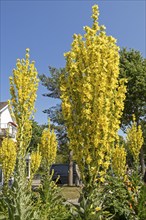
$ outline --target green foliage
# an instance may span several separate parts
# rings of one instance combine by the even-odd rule
[[[146,190],[141,179],[141,177],[138,173],[131,169],[131,173],[123,179],[112,175],[107,176],[107,177],[106,181],[102,187],[103,187],[103,197],[105,198],[104,203],[105,209],[113,215],[113,220],[144,220],[145,214],[146,216],[145,210],[146,206],[145,201],[145,194]]]
[[[7,220],[28,220],[33,219],[31,220],[36,220],[38,219],[38,215],[37,206],[34,206],[34,205],[31,199],[31,194],[30,192],[26,193],[27,191],[27,186],[26,184],[24,188],[24,184],[22,181],[19,185],[19,187],[17,186],[18,182],[15,181],[12,187],[13,188],[10,188],[6,195],[3,194],[0,199],[0,219]]]
[[[118,220],[128,220],[132,214],[130,207],[130,203],[128,194],[127,193],[127,189],[124,183],[120,178],[113,176],[109,176],[108,180],[104,186],[104,190],[105,202],[104,204],[107,210],[114,216],[113,219]]]
[[[141,220],[146,219],[146,185],[142,186],[140,194],[139,202],[138,209],[138,215],[140,219]]]
[[[38,144],[40,144],[41,136],[43,131],[45,127],[45,125],[39,125],[36,121],[32,120],[32,135],[30,143],[28,149],[30,151],[34,150],[34,152],[37,148]]]
[[[17,60],[17,68],[14,72],[14,80],[11,76],[11,96],[12,94],[11,104],[13,104],[14,112],[17,122],[19,131],[17,137],[18,152],[13,184],[11,188],[8,188],[6,192],[0,192],[0,220],[69,220],[73,219],[78,220],[133,220],[146,220],[146,185],[143,184],[142,179],[138,172],[139,164],[135,168],[131,162],[131,173],[126,175],[124,178],[106,172],[110,166],[106,163],[105,158],[111,147],[111,143],[116,144],[113,140],[109,142],[109,136],[106,135],[107,144],[109,144],[109,148],[100,155],[103,161],[106,168],[104,172],[105,181],[102,183],[96,182],[101,177],[95,173],[95,179],[91,182],[93,173],[98,164],[95,163],[95,166],[90,166],[91,158],[89,154],[91,151],[91,138],[88,139],[88,132],[83,132],[84,140],[89,140],[89,148],[87,154],[87,162],[84,167],[87,177],[79,199],[80,204],[72,206],[67,205],[62,197],[59,189],[52,180],[52,174],[48,173],[50,167],[44,168],[45,172],[43,176],[40,188],[33,192],[28,186],[25,171],[26,168],[25,159],[28,149],[32,152],[40,142],[40,138],[42,134],[43,126],[39,126],[37,122],[31,120],[32,113],[34,112],[34,102],[36,98],[36,92],[38,84],[37,73],[33,62],[28,72],[27,67],[29,63],[29,54],[27,49],[26,60]],[[146,125],[144,121],[146,117],[146,61],[138,51],[132,50],[128,51],[124,48],[120,53],[120,78],[127,78],[127,96],[125,102],[125,108],[122,120],[122,127],[123,129],[132,122],[132,114],[135,114],[137,125],[141,123],[144,133],[144,138],[146,143]],[[59,144],[59,152],[60,160],[67,158],[68,152],[68,142],[67,133],[62,114],[62,110],[60,105],[59,105],[44,111],[50,116],[58,138]],[[56,98],[60,99],[60,74],[64,75],[65,80],[68,73],[63,69],[58,69],[50,67],[50,72],[51,76],[47,77],[43,75],[40,76],[42,83],[50,92],[44,95],[52,98]],[[97,120],[93,117],[93,123],[101,120],[103,128],[100,126],[103,135],[106,129],[106,122],[104,117],[100,118],[102,112],[104,111],[103,117],[106,111],[103,102],[101,106]],[[91,49],[93,45],[93,38],[94,30],[99,26],[95,23],[98,13],[94,13],[92,17],[94,20],[93,31],[86,26],[86,32],[91,34]],[[82,126],[80,119],[87,115],[89,120],[92,114],[84,111],[83,105],[79,105],[83,111],[78,120],[75,113],[75,118],[78,124]],[[89,92],[90,84],[84,88],[84,95],[83,100],[87,96],[89,100],[93,98]],[[112,122],[111,118],[107,117],[110,122],[109,135],[112,130],[111,127],[113,123],[115,127],[119,125],[114,119]],[[101,59],[101,65],[103,70],[107,64],[107,55],[105,59]],[[91,59],[87,64],[92,65],[91,58],[89,51],[85,57],[79,56],[81,60],[86,57]],[[101,90],[107,87],[107,80],[105,84],[99,84],[98,87],[101,86]],[[92,152],[93,159],[97,160],[96,153],[99,149]],[[73,71],[77,67],[84,63],[77,62],[77,66],[72,66]],[[105,48],[102,40],[103,50],[103,54],[109,52]],[[70,133],[74,134],[77,128],[73,127]],[[95,74],[98,68],[92,69],[91,73]],[[94,107],[96,113],[100,103]],[[92,126],[95,128],[90,133],[94,135],[96,126]],[[81,134],[80,127],[77,133],[77,137]],[[123,94],[119,92],[119,96],[116,100],[118,104],[119,97]],[[75,147],[78,143],[78,138],[73,138],[76,142]],[[103,148],[104,145],[102,141],[99,147]],[[30,75],[31,71],[34,75],[31,80]],[[82,90],[84,83],[78,88]],[[65,154],[65,158],[61,157],[61,153]],[[79,155],[81,158],[81,151],[78,149]],[[84,107],[88,103],[85,99]],[[75,81],[73,80],[70,85],[71,87]],[[69,62],[68,69],[72,67]],[[117,116],[119,113],[119,108],[117,108]],[[85,78],[85,74],[83,74],[81,78]],[[77,87],[75,86],[73,92],[75,92]],[[71,58],[74,60],[74,53]],[[109,83],[109,90],[112,84]],[[99,159],[99,166],[102,161]],[[105,27],[101,27],[102,32]],[[105,36],[103,31],[101,36]],[[95,80],[95,77],[93,77],[93,84]],[[110,107],[107,111],[109,117],[109,111]],[[120,142],[124,142],[121,137]],[[107,160],[111,160],[110,155]],[[18,87],[19,92],[15,91]],[[80,110],[77,106],[77,112]],[[82,95],[82,91],[78,93]],[[83,131],[85,127],[83,123]],[[102,63],[104,60],[105,66]],[[116,92],[119,90],[116,87]],[[17,95],[21,96],[18,99]],[[108,38],[113,41],[111,37]],[[80,35],[78,40],[80,41]],[[99,82],[102,80],[96,80]],[[69,101],[71,96],[69,95]],[[75,99],[75,105],[77,104]],[[112,119],[114,114],[112,113]],[[86,124],[88,120],[85,120]],[[87,123],[87,129],[89,128]],[[100,136],[99,140],[102,140]]]
[[[61,154],[63,153],[58,153],[56,157],[56,163],[59,163],[57,164],[62,163],[67,163],[67,160],[68,156],[66,152],[66,155]]]
[[[48,89],[49,93],[42,94],[45,96],[53,98],[59,98],[60,100],[60,83],[59,78],[61,73],[64,72],[64,68],[62,68],[58,69],[53,67],[49,67],[49,71],[51,76],[47,76],[43,74],[41,75],[39,75],[40,80],[41,80],[43,86],[44,86]]]
[[[0,204],[6,215],[4,219],[19,220],[25,220],[36,219],[35,214],[36,214],[35,209],[31,200],[31,193],[28,186],[26,175],[26,159],[27,151],[31,138],[31,128],[32,124],[31,119],[33,116],[35,109],[34,105],[36,98],[36,93],[38,86],[37,71],[33,62],[30,63],[29,58],[29,49],[26,49],[26,59],[21,59],[23,60],[18,59],[16,65],[16,69],[13,70],[13,75],[10,79],[10,87],[11,99],[9,103],[9,108],[10,106],[12,116],[15,118],[17,126],[16,146],[17,152],[16,158],[16,163],[14,175],[14,182],[12,188],[8,188],[8,190],[4,191],[1,199]],[[13,149],[9,149],[10,151]]]
[[[3,196],[2,191],[0,191],[0,220],[6,220],[6,219],[8,215],[7,205],[5,201],[4,194]]]
[[[132,115],[134,114],[136,118],[136,122],[140,122],[146,115],[146,59],[143,58],[140,52],[133,49],[132,49],[128,51],[128,50],[124,48],[120,52],[120,78],[125,78],[128,80],[127,85],[127,91],[126,98],[124,104],[124,110],[122,118],[122,125],[124,130],[125,126],[129,125],[132,120]]]
[[[44,113],[47,113],[49,118],[50,118],[53,123],[53,127],[57,135],[58,145],[58,154],[62,155],[62,160],[65,162],[69,161],[68,160],[69,149],[68,148],[68,141],[66,127],[64,123],[63,115],[62,112],[62,108],[60,104],[56,104],[58,105],[51,107],[48,109],[44,110]],[[65,69],[63,68],[58,69],[53,67],[49,67],[50,75],[50,76],[43,75],[39,75],[39,77],[41,81],[43,86],[46,87],[49,92],[44,94],[43,95],[43,96],[60,100],[60,75],[65,72]]]
[[[74,205],[74,207],[76,208],[72,209],[73,219],[82,220],[80,219],[89,220],[102,220],[106,219],[107,220],[112,219],[112,214],[108,211],[105,209],[105,205],[104,204],[106,199],[104,194],[103,193],[103,189],[100,184],[96,183],[93,187],[93,184],[92,186],[84,187],[82,191],[79,199],[80,205]]]
[[[124,102],[124,108],[121,125],[123,131],[127,130],[126,129],[126,126],[130,125],[132,120],[132,115],[134,114],[136,118],[136,123],[137,125],[141,124],[143,132],[144,138],[144,144],[140,154],[141,168],[141,169],[144,174],[144,157],[146,157],[146,128],[145,124],[146,112],[146,59],[142,57],[141,53],[140,52],[133,49],[128,50],[124,47],[120,52],[120,73],[119,77],[123,79],[123,77],[127,79],[127,89],[126,98]]]
[[[39,190],[40,198],[39,197],[40,209],[40,219],[47,220],[65,220],[70,219],[69,207],[66,206],[64,202],[65,202],[60,194],[60,192],[59,188],[57,188],[56,184],[53,180],[52,182],[52,177],[53,173],[50,175],[44,175],[42,181],[42,185]]]
[[[146,120],[142,120],[141,123],[142,130],[143,134],[144,141],[143,148],[144,158],[146,162]]]
[[[11,188],[8,188],[6,192],[3,189],[0,199],[0,218],[4,220],[38,220],[55,219],[62,220],[68,219],[69,215],[68,211],[61,198],[58,193],[57,187],[54,182],[51,181],[52,176],[48,176],[48,168],[44,167],[46,172],[43,180],[42,187],[40,191],[37,195],[33,195],[26,176],[26,157],[30,146],[30,150],[34,149],[38,145],[43,128],[39,126],[36,122],[31,120],[34,112],[34,104],[36,97],[36,92],[38,84],[37,72],[34,66],[34,62],[29,65],[29,49],[27,49],[26,58],[26,62],[24,59],[20,60],[17,60],[17,69],[13,71],[13,77],[10,78],[11,87],[10,88],[12,98],[10,102],[12,106],[11,110],[14,114],[18,126],[17,135],[17,157],[14,175],[14,182]],[[55,148],[54,144],[57,145],[54,132],[51,137],[51,141],[47,143]],[[55,150],[50,152],[55,155]]]

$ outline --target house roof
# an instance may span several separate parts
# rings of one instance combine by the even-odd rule
[[[0,102],[0,111],[2,109],[8,105],[8,102]]]

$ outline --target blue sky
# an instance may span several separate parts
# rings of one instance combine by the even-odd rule
[[[41,1],[14,1],[0,0],[1,11],[0,26],[1,26],[0,45],[0,71],[1,75],[0,88],[0,101],[4,101],[10,98],[9,91],[9,76],[12,75],[12,70],[15,66],[17,58],[23,58],[25,55],[25,49],[30,47],[30,56],[31,60],[35,60],[37,71],[41,74],[43,73],[49,75],[48,66],[58,67],[57,68],[65,66],[64,52],[69,51],[72,40],[72,34],[77,33],[84,34],[83,26],[92,24],[91,15],[91,8],[96,2],[99,6],[100,14],[99,22],[107,27],[107,35],[111,35],[118,39],[117,44],[121,47],[133,48],[140,51],[145,58],[146,54],[146,2],[141,0],[134,1],[130,0],[121,1],[115,0],[116,1],[104,0],[99,1],[83,0],[76,0],[72,1],[68,0],[64,1],[63,0]],[[47,123],[47,115],[42,112],[45,109],[56,104],[57,100],[53,100],[42,96],[42,94],[48,91],[41,85],[39,85],[37,102],[36,103],[37,112],[34,119],[41,124],[43,123]]]

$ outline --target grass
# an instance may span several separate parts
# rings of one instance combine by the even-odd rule
[[[66,185],[58,185],[59,188],[60,186],[60,191],[61,191],[60,193],[63,197],[65,200],[71,200],[78,199],[80,197],[81,187],[71,186],[70,187]],[[33,185],[34,187],[38,187],[40,183],[40,178],[37,178],[33,180]]]
[[[73,187],[66,186],[62,186],[64,187],[61,187],[61,195],[67,200],[78,199],[80,195],[81,189],[80,187],[71,186]]]

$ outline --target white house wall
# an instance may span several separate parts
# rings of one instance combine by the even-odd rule
[[[0,124],[1,122],[1,127],[4,128],[3,126],[9,122],[13,122],[13,120],[10,114],[8,107],[4,108],[4,109],[1,113],[1,120]]]
[[[0,115],[0,120],[1,128],[4,129],[2,128],[6,129],[9,122],[14,122],[11,116],[8,106],[5,106],[2,110],[1,108]],[[16,133],[14,138],[12,138],[15,142],[16,140]],[[10,126],[10,134],[12,131],[11,129],[12,129]]]

